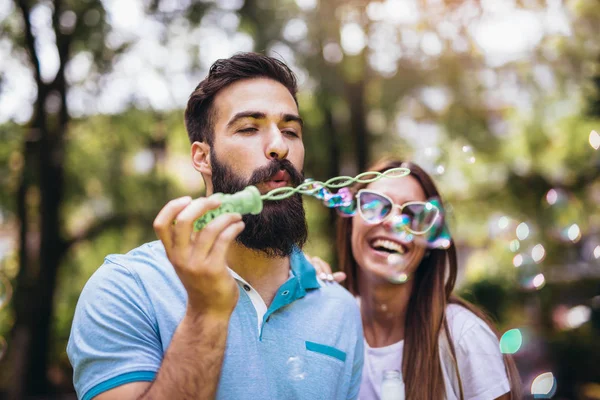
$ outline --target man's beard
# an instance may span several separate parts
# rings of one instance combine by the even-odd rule
[[[288,198],[277,201],[265,201],[261,213],[257,215],[248,214],[243,216],[245,227],[241,234],[235,240],[246,247],[263,253],[270,257],[285,257],[291,255],[295,247],[302,248],[306,241],[308,232],[301,194],[295,194]],[[285,159],[281,160],[274,159],[267,166],[256,169],[248,181],[238,176],[227,166],[219,161],[211,147],[212,175],[213,191],[230,194],[240,191],[250,185],[255,185],[266,182],[281,170],[285,170],[290,176],[291,184],[295,187],[304,182],[303,174],[297,171],[289,160]]]

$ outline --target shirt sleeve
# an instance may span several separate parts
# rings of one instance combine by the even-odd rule
[[[139,381],[153,381],[161,364],[163,355],[159,334],[152,307],[142,287],[134,275],[126,268],[111,261],[107,260],[93,275],[83,289],[76,308],[67,349],[69,358],[74,370],[74,385],[79,399],[87,400],[123,384]]]
[[[499,342],[496,336],[484,322],[479,321],[460,337],[457,348],[457,361],[464,393],[465,399],[470,400],[488,400],[495,399],[510,391],[510,385],[502,354],[499,347]]]
[[[360,387],[362,380],[362,373],[364,361],[364,338],[360,313],[357,308],[356,316],[357,324],[357,329],[356,344],[354,354],[352,373],[348,395],[348,399],[353,400],[358,399]]]

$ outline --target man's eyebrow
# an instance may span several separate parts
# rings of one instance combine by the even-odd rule
[[[302,119],[299,115],[291,114],[282,114],[282,120],[285,122],[295,122],[299,123],[299,124],[302,128],[304,124]]]
[[[227,123],[227,127],[229,128],[241,119],[247,118],[258,119],[264,119],[267,117],[265,113],[256,111],[243,111],[245,112],[240,112],[234,115],[232,119]]]
[[[240,120],[245,118],[260,119],[266,119],[267,115],[263,112],[255,111],[245,111],[237,113],[233,116],[227,124],[228,129]],[[302,119],[299,115],[283,113],[281,116],[281,120],[284,122],[297,122],[302,128],[304,124]]]

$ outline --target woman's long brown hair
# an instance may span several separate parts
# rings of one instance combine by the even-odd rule
[[[445,389],[439,353],[440,336],[443,328],[448,338],[449,347],[460,387],[460,400],[464,399],[462,384],[457,364],[454,344],[444,312],[448,304],[457,304],[469,310],[486,322],[498,337],[498,332],[488,317],[480,310],[466,301],[452,294],[457,279],[457,259],[455,246],[453,241],[448,249],[433,249],[421,262],[414,275],[414,285],[409,302],[406,316],[402,371],[405,387],[405,398],[412,400],[421,400],[444,399]],[[352,294],[359,297],[358,266],[353,256],[351,244],[352,218],[338,218],[337,251],[341,269],[347,274],[345,285]],[[427,198],[436,197],[441,198],[435,184],[429,175],[417,165],[396,160],[383,160],[373,166],[369,171],[382,171],[402,166],[410,169],[410,175],[420,183]],[[513,400],[520,399],[520,379],[513,358],[504,354],[504,361],[511,388],[511,396]],[[364,188],[367,184],[359,184],[353,187],[354,192]]]

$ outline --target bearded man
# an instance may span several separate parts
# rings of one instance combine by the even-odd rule
[[[110,255],[88,281],[77,305],[67,351],[74,370],[74,382],[79,398],[104,400],[119,399],[269,399],[274,400],[355,399],[358,395],[363,359],[363,334],[356,301],[340,286],[322,283],[301,250],[307,238],[307,227],[301,195],[295,195],[283,201],[266,202],[260,215],[222,214],[197,233],[192,227],[195,220],[221,204],[215,198],[181,198],[170,201],[158,214],[153,225],[160,240],[143,245],[124,255]],[[244,53],[217,61],[190,96],[184,117],[190,141],[192,163],[205,181],[207,193],[234,193],[254,184],[261,193],[283,186],[295,186],[303,182],[303,123],[298,111],[296,77],[282,61],[255,53]]]

